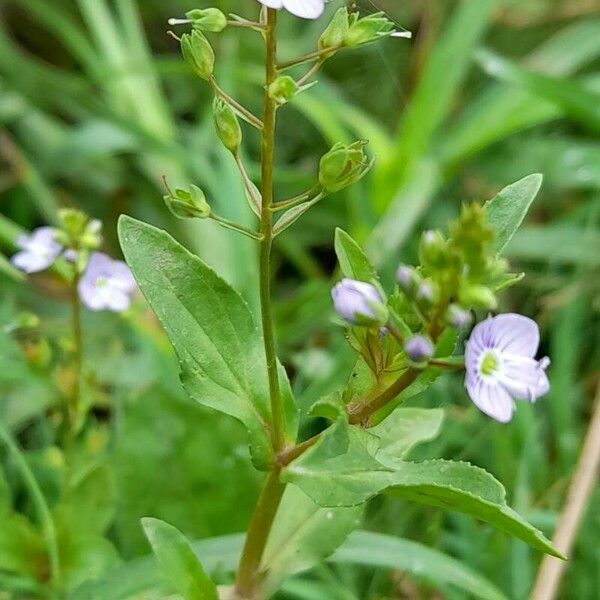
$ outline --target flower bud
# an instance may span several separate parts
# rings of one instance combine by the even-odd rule
[[[455,304],[450,304],[446,313],[446,322],[451,326],[458,330],[464,330],[468,329],[472,322],[472,316],[470,312]]]
[[[383,12],[378,12],[360,19],[358,13],[353,13],[350,17],[350,21],[348,30],[344,38],[344,46],[351,48],[366,44],[391,35],[395,32],[395,24],[387,18]]]
[[[237,117],[231,106],[220,98],[216,97],[213,104],[213,113],[216,131],[220,140],[227,149],[234,154],[236,154],[242,141],[242,131]]]
[[[75,209],[63,209],[59,211],[59,218],[61,225],[60,229],[56,232],[55,237],[56,241],[67,248],[75,248],[92,250],[99,248],[102,242],[102,237],[101,233],[102,225],[101,221],[95,219],[91,219],[84,213]]]
[[[359,181],[372,167],[373,161],[369,161],[364,151],[365,141],[358,141],[350,145],[339,143],[335,144],[331,150],[320,159],[319,182],[326,191],[332,193],[343,189]]]
[[[187,12],[186,16],[192,23],[194,29],[217,33],[226,28],[227,24],[227,18],[223,12],[216,8],[209,8],[205,9],[194,9]]]
[[[214,68],[215,57],[214,52],[210,44],[203,34],[197,30],[193,30],[191,34],[183,34],[181,38],[181,44],[182,54],[184,58],[189,65],[199,77],[205,80],[211,79]]]
[[[441,232],[434,230],[429,230],[424,232],[421,238],[419,252],[420,262],[425,266],[432,267],[434,268],[443,266],[445,260],[446,242]]]
[[[494,310],[497,306],[497,301],[493,291],[486,287],[481,285],[463,285],[459,292],[459,301],[462,306],[477,309]]]
[[[174,195],[170,194],[164,196],[165,203],[173,215],[180,219],[203,218],[208,218],[211,213],[211,209],[206,200],[204,192],[197,186],[191,184],[189,192],[181,189],[176,189]]]
[[[385,325],[389,318],[389,312],[378,289],[372,284],[345,278],[332,289],[332,296],[335,309],[339,316],[352,325],[381,327]]]
[[[428,279],[421,282],[416,289],[415,298],[418,303],[428,307],[435,305],[439,297],[438,289],[435,283]]]
[[[292,77],[285,75],[281,75],[274,80],[268,88],[269,96],[280,106],[285,104],[291,100],[299,91],[300,89],[297,83]]]
[[[401,264],[396,271],[396,280],[400,288],[408,297],[412,297],[416,292],[421,282],[421,278],[414,268],[407,265]]]
[[[332,20],[321,36],[318,43],[319,50],[324,51],[329,51],[326,56],[331,56],[344,45],[344,41],[349,29],[349,15],[347,7],[343,7],[336,12]]]
[[[409,359],[415,363],[423,363],[431,359],[434,353],[435,349],[433,342],[428,337],[421,335],[415,335],[405,342],[404,349]]]

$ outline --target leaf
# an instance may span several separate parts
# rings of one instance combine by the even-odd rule
[[[498,254],[502,252],[522,223],[531,205],[542,185],[543,177],[539,174],[532,174],[508,186],[502,190],[492,199],[485,204],[485,208],[489,223],[496,229],[495,249]]]
[[[271,461],[272,449],[268,432],[271,422],[267,377],[262,339],[246,303],[235,291],[202,261],[190,253],[165,232],[128,217],[121,217],[119,224],[119,234],[125,256],[145,296],[166,330],[179,358],[183,386],[191,397],[201,403],[241,420],[248,430],[253,461],[257,468],[267,469]],[[281,392],[284,399],[288,441],[295,441],[298,414],[284,370],[280,368]]]
[[[491,582],[459,561],[437,550],[429,548],[417,542],[387,535],[363,531],[358,531],[351,534],[344,544],[328,561],[338,564],[349,564],[390,569],[402,571],[442,588],[449,585],[475,598],[482,600],[507,600],[506,596]]]
[[[113,473],[107,465],[101,465],[88,472],[77,484],[69,495],[68,501],[60,504],[54,509],[55,517],[71,530],[80,534],[103,534],[110,525],[114,517],[117,499],[115,481]]]
[[[305,202],[288,210],[278,219],[273,228],[273,235],[276,236],[283,232],[293,224],[311,208],[316,204],[315,199]]]
[[[461,512],[472,516],[524,541],[537,549],[556,556],[562,556],[543,535],[506,505],[504,488],[491,474],[467,463],[438,460],[416,463],[399,460],[378,449],[379,439],[355,426],[350,426],[341,420],[325,432],[318,443],[289,465],[282,473],[283,480],[297,485],[319,505],[325,507],[353,506],[363,503],[385,490],[414,502]]]
[[[380,453],[384,453],[397,458],[404,458],[414,446],[420,443],[433,440],[438,436],[441,429],[444,417],[443,409],[397,408],[389,417],[368,431],[379,438],[381,446]]]
[[[26,279],[22,272],[15,268],[10,262],[4,255],[0,254],[0,272],[15,281],[22,282]]]
[[[569,116],[580,123],[594,134],[600,133],[600,96],[589,90],[580,82],[562,78],[556,78],[527,70],[497,54],[488,50],[480,50],[477,54],[477,59],[488,74],[503,80],[520,86],[549,102],[559,107]]]
[[[349,533],[359,526],[363,511],[362,507],[321,508],[296,486],[288,486],[277,514],[260,569],[267,574],[261,586],[261,597],[270,597],[271,593],[277,589],[285,577],[307,570],[319,563],[341,545]]]
[[[161,567],[164,577],[171,581],[184,600],[218,600],[218,593],[215,585],[205,572],[195,555],[189,542],[177,529],[161,520],[149,518],[144,518],[142,522],[145,532]]]
[[[348,233],[338,227],[335,232],[335,250],[342,272],[345,277],[361,281],[370,282],[379,282],[378,275],[361,248],[352,238]]]
[[[131,561],[115,568],[110,573],[94,582],[85,583],[68,595],[68,600],[128,600],[137,599],[149,592],[161,588],[162,579],[154,556],[146,556]],[[193,543],[192,547],[195,554],[204,566],[207,571],[219,570],[226,572],[233,572],[238,565],[244,541],[244,534],[229,535],[205,539]]]

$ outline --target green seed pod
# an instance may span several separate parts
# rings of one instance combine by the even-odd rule
[[[280,106],[285,104],[291,100],[298,92],[300,88],[296,82],[292,77],[285,75],[277,77],[269,87],[269,96]]]
[[[358,141],[350,145],[339,143],[335,144],[331,150],[323,156],[320,162],[319,177],[319,182],[326,191],[332,193],[343,189],[359,181],[371,168],[373,161],[369,161],[364,151],[365,141]]]
[[[376,41],[383,37],[387,37],[393,33],[395,28],[394,23],[387,18],[383,12],[379,12],[360,19],[356,13],[350,15],[350,22],[348,30],[344,38],[344,46],[352,48]]]
[[[331,56],[344,45],[344,41],[348,33],[349,27],[349,15],[347,7],[343,7],[336,12],[332,20],[321,36],[318,43],[319,50],[324,51],[328,51],[326,56]]]
[[[223,12],[216,8],[208,8],[206,9],[194,9],[187,12],[186,17],[192,21],[192,25],[194,29],[217,33],[223,31],[227,26],[227,18]]]
[[[237,117],[230,105],[220,98],[216,97],[213,104],[213,113],[216,131],[219,138],[225,147],[234,154],[236,154],[242,141],[242,131]]]
[[[191,184],[189,192],[184,190],[176,189],[174,195],[169,194],[164,196],[165,203],[173,215],[180,219],[203,218],[208,218],[211,213],[211,209],[206,200],[204,192],[197,186]]]
[[[181,44],[182,54],[185,60],[199,77],[205,80],[210,80],[213,74],[215,58],[214,52],[210,44],[203,34],[196,30],[189,34],[183,34],[181,38]]]

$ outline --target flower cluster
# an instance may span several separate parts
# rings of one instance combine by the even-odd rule
[[[536,323],[527,317],[515,314],[503,314],[485,319],[476,325],[465,345],[464,361],[457,361],[457,357],[439,357],[438,350],[443,332],[449,327],[457,333],[468,329],[478,309],[490,310],[497,306],[496,291],[502,287],[497,283],[506,281],[506,262],[496,256],[493,246],[494,232],[487,222],[485,213],[479,205],[464,206],[459,219],[451,225],[448,239],[440,231],[428,231],[423,234],[420,247],[421,264],[416,268],[401,264],[396,273],[397,289],[387,298],[378,281],[358,281],[345,278],[332,289],[332,297],[336,312],[351,328],[348,339],[378,378],[393,370],[460,367],[466,370],[465,386],[472,401],[481,411],[504,424],[512,419],[515,399],[533,402],[548,392],[550,387],[545,371],[550,362],[548,358],[536,360],[540,337]],[[370,329],[373,333],[363,333],[360,329]],[[374,356],[384,357],[373,361]],[[381,336],[382,331],[391,335]]]
[[[92,311],[106,310],[120,312],[127,310],[131,303],[131,297],[136,288],[136,284],[129,268],[124,262],[112,259],[107,255],[94,249],[100,244],[100,221],[88,219],[77,211],[61,211],[61,228],[40,227],[27,234],[20,235],[15,242],[19,250],[11,259],[16,267],[29,274],[40,272],[49,268],[61,257],[73,264],[79,296],[82,304]]]

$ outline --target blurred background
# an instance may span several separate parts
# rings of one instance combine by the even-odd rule
[[[417,456],[467,460],[489,470],[506,485],[510,504],[546,533],[552,533],[591,411],[600,365],[600,6],[599,0],[357,0],[364,14],[381,10],[414,36],[412,41],[393,39],[333,58],[318,76],[319,84],[280,111],[276,179],[278,198],[289,197],[313,184],[319,158],[334,142],[367,139],[377,160],[374,170],[359,186],[326,199],[279,239],[274,255],[276,278],[274,294],[279,352],[294,381],[296,394],[303,409],[346,379],[354,357],[331,318],[329,292],[334,271],[333,232],[340,225],[362,243],[388,283],[398,262],[415,260],[418,235],[423,228],[443,227],[465,201],[488,199],[506,185],[532,172],[544,173],[544,185],[528,221],[507,249],[514,270],[527,272],[526,279],[504,296],[502,311],[522,312],[538,320],[543,332],[542,354],[550,355],[552,392],[534,407],[522,403],[511,426],[497,426],[470,406],[458,377],[445,377],[414,405],[445,407],[448,416],[440,439],[420,449]],[[188,224],[174,219],[163,205],[162,175],[174,186],[199,185],[220,214],[247,224],[253,223],[234,164],[213,133],[210,91],[183,64],[176,41],[166,35],[168,18],[211,3],[175,0],[0,0],[0,251],[10,257],[16,232],[55,222],[58,207],[75,206],[104,222],[105,250],[119,257],[115,220],[125,212],[165,229],[213,266],[256,307],[256,263],[252,243],[209,223]],[[148,553],[138,518],[149,514],[173,523],[193,539],[244,530],[254,503],[259,479],[249,465],[244,434],[236,424],[191,403],[179,387],[176,364],[163,333],[141,299],[127,315],[85,314],[86,401],[93,420],[85,439],[87,453],[104,458],[115,476],[106,491],[110,512],[105,528],[113,548],[73,574],[82,582],[109,564]],[[51,497],[58,466],[48,417],[69,382],[67,291],[51,273],[20,280],[0,255],[0,420],[13,432]],[[527,598],[540,558],[537,552],[467,518],[380,497],[367,510],[365,527],[419,541],[456,557],[497,584],[509,599]],[[309,577],[343,591],[325,598],[465,598],[451,588],[432,593],[427,577],[386,570],[327,567]],[[230,28],[212,39],[217,56],[217,75],[221,86],[245,105],[259,112],[263,43],[255,33]],[[597,488],[568,568],[562,598],[586,600],[600,597],[600,492]],[[327,21],[305,22],[287,15],[280,18],[280,55],[283,60],[311,51]],[[244,155],[252,177],[258,176],[258,136],[245,127]],[[258,14],[256,0],[222,0],[211,4],[246,17]],[[40,327],[16,335],[9,332],[23,310],[40,316]],[[19,490],[13,464],[5,457],[6,478]],[[23,490],[12,496],[27,511]],[[327,6],[330,15],[343,3],[335,0]]]

